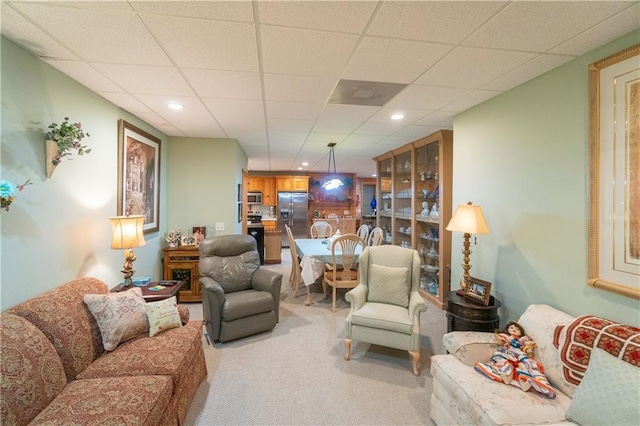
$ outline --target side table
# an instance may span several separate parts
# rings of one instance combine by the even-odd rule
[[[499,328],[500,319],[498,313],[498,309],[501,305],[500,301],[492,296],[490,296],[489,304],[486,306],[467,299],[460,295],[456,291],[452,291],[447,294],[446,302],[447,332],[456,331],[476,331],[493,332]]]
[[[184,284],[184,281],[179,280],[173,285],[167,286],[163,289],[156,291],[149,290],[149,288],[163,283],[157,281],[148,283],[147,285],[137,287],[142,290],[142,295],[146,302],[150,302],[162,300],[175,296],[178,303],[180,302],[179,298],[180,294],[179,291]],[[133,287],[125,288],[120,284],[109,291],[114,292],[118,292],[126,290]]]

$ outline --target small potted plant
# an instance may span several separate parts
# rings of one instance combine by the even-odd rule
[[[47,178],[51,177],[56,166],[61,162],[63,158],[71,156],[74,149],[79,156],[90,153],[92,150],[81,143],[82,139],[91,135],[87,132],[85,133],[81,126],[81,123],[69,123],[69,118],[66,116],[61,124],[53,123],[48,126],[47,140],[46,144]]]

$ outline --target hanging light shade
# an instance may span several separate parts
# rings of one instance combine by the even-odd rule
[[[336,143],[329,143],[328,146],[330,148],[328,169],[327,176],[326,176],[322,185],[322,188],[326,190],[332,190],[340,187],[344,185],[344,182],[337,176],[336,169],[336,165],[334,148],[336,145]],[[333,175],[331,175],[331,165],[333,159]]]

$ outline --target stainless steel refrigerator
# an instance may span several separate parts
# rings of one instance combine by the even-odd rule
[[[285,228],[285,224],[291,228],[294,238],[307,238],[307,223],[308,197],[308,193],[292,192],[278,192],[277,218],[278,222],[278,228],[281,232],[282,238],[282,247],[289,247],[289,243],[287,233]]]

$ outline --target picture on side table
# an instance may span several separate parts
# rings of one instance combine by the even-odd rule
[[[479,302],[485,305],[485,306],[489,304],[491,287],[492,283],[478,279],[474,277],[470,277],[470,280],[468,288],[463,295],[464,297],[474,301]]]
[[[187,236],[182,236],[181,239],[181,246],[196,246],[198,242],[197,241],[196,237],[193,235],[189,235]]]
[[[206,235],[206,227],[204,226],[195,226],[197,227],[192,227],[192,231],[193,235],[196,239],[197,244],[198,244],[203,240],[205,239]]]
[[[159,231],[159,193],[160,171],[160,139],[155,137],[125,121],[121,119],[118,122],[118,177],[117,200],[117,214],[122,216],[127,215],[144,215],[143,233]]]

